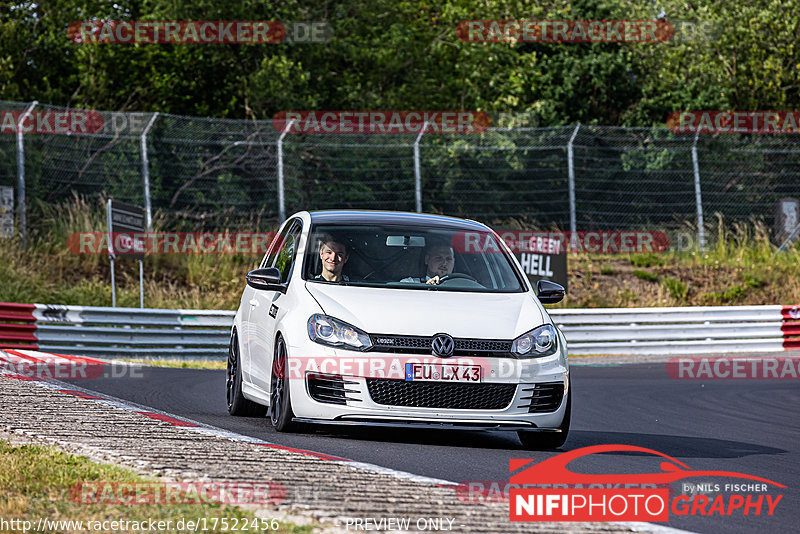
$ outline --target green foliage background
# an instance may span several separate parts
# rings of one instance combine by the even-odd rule
[[[24,1],[0,1],[0,99],[99,109],[148,111],[199,116],[267,119],[283,109],[375,109],[484,110],[492,112],[534,112],[540,126],[574,123],[637,126],[661,125],[671,111],[683,109],[800,110],[800,62],[797,0],[748,0],[744,2],[704,0],[590,0],[529,2],[516,0],[479,1],[475,0],[372,0],[368,2],[316,0],[218,2],[209,0],[119,0],[115,2],[80,0]],[[236,20],[323,21],[332,25],[333,37],[328,43],[243,45],[104,45],[71,43],[66,34],[71,21],[96,20]],[[459,21],[474,19],[653,19],[661,16],[674,23],[688,21],[710,23],[714,31],[705,38],[651,44],[611,43],[604,44],[466,43],[457,39],[455,29]]]

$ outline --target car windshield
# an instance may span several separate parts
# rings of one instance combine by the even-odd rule
[[[431,229],[413,226],[354,225],[316,225],[312,227],[306,251],[303,279],[320,283],[334,283],[351,286],[394,288],[398,289],[473,292],[523,292],[525,287],[511,261],[511,257],[500,245],[494,233],[484,230]]]

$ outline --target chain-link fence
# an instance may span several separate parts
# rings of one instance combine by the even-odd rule
[[[210,119],[146,113],[94,112],[93,132],[74,134],[52,133],[39,129],[19,135],[4,128],[0,138],[0,185],[18,188],[24,183],[24,208],[35,212],[37,204],[60,202],[73,192],[86,196],[101,196],[146,206],[166,214],[174,224],[210,229],[267,227],[296,210],[343,208],[421,211],[474,218],[489,222],[510,221],[544,229],[583,230],[673,228],[720,214],[727,221],[760,219],[772,226],[777,201],[784,197],[800,197],[800,145],[796,134],[677,134],[665,128],[628,128],[579,125],[547,128],[490,128],[480,133],[367,134],[282,134],[283,122]],[[0,102],[0,111],[19,113],[32,107],[30,103]],[[73,111],[37,103],[32,112]],[[22,155],[24,166],[16,164]]]

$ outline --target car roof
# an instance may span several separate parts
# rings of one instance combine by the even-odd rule
[[[418,226],[429,228],[440,228],[487,231],[488,227],[478,222],[459,218],[432,214],[406,212],[363,210],[327,210],[310,212],[311,224],[377,224]]]

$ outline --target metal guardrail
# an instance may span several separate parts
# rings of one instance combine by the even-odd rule
[[[15,348],[87,356],[183,357],[217,359],[225,357],[234,312],[218,310],[164,309],[148,309],[0,303],[0,348]],[[692,354],[726,352],[775,352],[800,348],[800,307],[776,306],[757,306],[593,309],[554,309],[549,314],[568,339],[570,354]]]
[[[800,309],[796,307],[775,305],[769,306],[672,307],[605,309],[573,309],[551,310],[550,315],[568,340],[571,354],[687,354],[737,352],[775,352],[800,348]]]
[[[13,348],[30,349],[34,350],[37,348],[35,344],[37,340],[35,335],[36,325],[36,319],[33,315],[36,306],[32,304],[0,303],[0,348]]]
[[[224,358],[227,351],[232,321],[235,312],[218,310],[156,309],[69,306],[37,304],[28,305],[0,303],[0,317],[5,321],[0,326],[0,347],[37,350],[48,352],[92,356],[120,356],[163,357]],[[20,335],[19,327],[26,327],[25,335]]]

